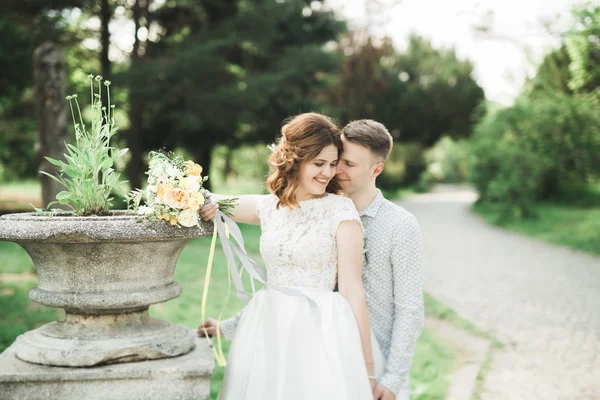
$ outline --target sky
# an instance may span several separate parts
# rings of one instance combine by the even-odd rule
[[[576,0],[378,0],[389,5],[384,13],[369,19],[366,10],[366,0],[328,0],[328,5],[349,21],[351,27],[368,28],[374,35],[390,35],[399,51],[406,47],[406,38],[413,32],[430,39],[435,47],[454,47],[459,58],[472,60],[475,68],[475,78],[484,89],[488,99],[509,105],[519,93],[527,76],[534,76],[535,67],[552,48],[558,46],[560,41],[543,27],[542,20],[553,20],[552,31],[564,32],[572,22],[571,7],[584,1]],[[489,35],[478,34],[473,27],[485,21],[492,27]]]
[[[391,37],[398,50],[405,48],[408,35],[413,32],[430,39],[435,47],[454,47],[460,59],[470,59],[474,65],[474,75],[479,84],[484,88],[487,98],[505,105],[510,105],[519,93],[527,77],[532,77],[543,56],[560,44],[559,38],[543,27],[542,20],[553,20],[552,32],[565,32],[572,23],[571,7],[586,0],[376,0],[388,5],[383,12],[369,18],[366,4],[373,4],[373,0],[325,0],[326,6],[335,9],[341,17],[349,21],[350,28],[368,28],[374,35]],[[134,23],[124,16],[125,10],[121,5],[116,11],[110,26],[112,44],[109,57],[114,60],[122,59],[132,48]],[[474,26],[484,23],[491,27],[489,35],[477,33]],[[155,33],[142,28],[137,34],[143,41],[147,36],[152,40]],[[90,48],[96,48],[100,44],[91,37],[85,45]],[[89,19],[89,28],[99,28],[99,20]],[[154,0],[154,6],[163,4],[165,0]],[[313,7],[320,6],[314,1]]]

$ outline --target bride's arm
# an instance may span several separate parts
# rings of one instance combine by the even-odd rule
[[[336,237],[338,252],[338,284],[339,292],[347,299],[354,313],[358,326],[361,339],[363,353],[368,374],[371,378],[374,376],[374,370],[370,331],[367,304],[362,281],[362,260],[363,238],[362,229],[359,221],[351,220],[341,222],[336,233]],[[371,386],[373,387],[375,383],[374,379],[370,379]]]
[[[256,210],[256,206],[259,199],[265,195],[246,195],[234,196],[211,193],[211,199],[218,201],[234,197],[238,198],[238,202],[233,211],[234,215],[231,217],[235,222],[256,225],[260,225],[260,220]],[[216,213],[217,210],[214,201],[203,206],[200,210],[201,219],[205,221],[212,219]]]

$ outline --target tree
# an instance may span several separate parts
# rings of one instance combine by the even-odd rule
[[[38,167],[34,149],[36,141],[36,127],[33,94],[33,55],[34,49],[48,39],[68,47],[80,40],[70,32],[67,21],[62,12],[74,8],[85,8],[90,6],[92,0],[67,0],[33,1],[5,0],[0,3],[0,121],[2,121],[2,137],[0,141],[0,179],[14,179],[28,177],[35,177]]]
[[[389,39],[376,40],[371,38],[362,41],[350,40],[342,43],[338,51],[345,55],[340,80],[331,92],[330,99],[340,110],[340,114],[344,120],[367,118],[375,119],[385,124],[396,139],[403,141],[418,142],[427,147],[432,145],[443,135],[457,138],[469,136],[472,130],[474,115],[485,96],[483,90],[472,77],[473,67],[471,62],[458,59],[453,49],[435,49],[428,40],[411,34],[407,50],[402,53],[397,53]]]
[[[569,87],[570,75],[569,66],[571,61],[565,46],[564,45],[546,55],[537,70],[535,77],[527,82],[525,92],[532,96],[539,93],[546,94],[550,91],[557,91],[566,94],[571,94],[572,90]]]
[[[565,39],[565,46],[571,60],[569,67],[571,78],[569,82],[569,87],[576,92],[591,92],[600,86],[600,5],[593,5],[591,2],[583,5],[575,7],[573,13],[575,17],[576,23],[574,27],[567,35]]]
[[[142,123],[137,134],[130,131],[130,141],[139,138],[142,151],[163,147],[171,148],[182,147],[188,149],[197,162],[204,166],[205,173],[209,175],[212,150],[216,144],[225,144],[234,147],[244,143],[272,140],[279,129],[282,120],[293,114],[314,109],[315,90],[326,85],[322,74],[336,66],[335,55],[324,50],[323,46],[328,40],[333,40],[343,27],[334,14],[319,7],[320,2],[259,0],[254,2],[230,0],[226,1],[207,0],[166,5],[153,13],[153,21],[160,25],[162,34],[159,40],[147,43],[144,56],[129,74],[132,85],[130,94],[144,100]],[[132,167],[130,171],[138,176],[142,168]],[[130,174],[130,182],[138,182],[139,178]]]

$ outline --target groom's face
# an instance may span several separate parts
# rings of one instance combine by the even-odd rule
[[[374,176],[374,170],[378,162],[372,152],[367,148],[359,144],[348,141],[342,134],[342,140],[344,148],[337,170],[336,178],[340,183],[345,192],[350,195],[363,190],[370,184]]]

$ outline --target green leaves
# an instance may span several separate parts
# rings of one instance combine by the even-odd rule
[[[513,106],[488,115],[477,128],[472,142],[471,155],[471,178],[478,190],[481,201],[498,202],[510,205],[509,214],[524,217],[534,215],[536,202],[543,200],[560,199],[578,186],[584,186],[600,175],[600,116],[597,111],[600,107],[600,99],[597,94],[591,93],[570,96],[557,92],[550,95],[519,99]]]
[[[565,47],[571,61],[569,65],[569,69],[571,76],[568,84],[570,89],[576,92],[580,92],[593,91],[600,83],[600,59],[597,54],[600,50],[600,7],[591,3],[587,3],[574,7],[573,12],[573,16],[577,22],[574,27],[565,37]]]
[[[60,171],[56,176],[40,171],[63,185],[65,189],[56,195],[57,200],[48,204],[48,208],[54,204],[66,204],[70,206],[76,215],[107,214],[112,198],[111,193],[116,192],[124,196],[124,192],[121,187],[120,174],[114,170],[115,160],[124,155],[129,149],[117,149],[110,146],[110,140],[117,132],[112,115],[113,107],[103,108],[101,92],[102,86],[98,84],[98,93],[94,93],[94,81],[101,83],[102,77],[91,77],[90,81],[92,104],[94,115],[89,132],[83,122],[76,94],[66,98],[70,102],[74,126],[77,132],[77,141],[75,145],[65,143],[68,154],[64,154],[66,162],[45,157],[50,163],[59,167]],[[104,83],[108,96],[110,83]],[[75,108],[78,112],[79,123],[76,123]]]

